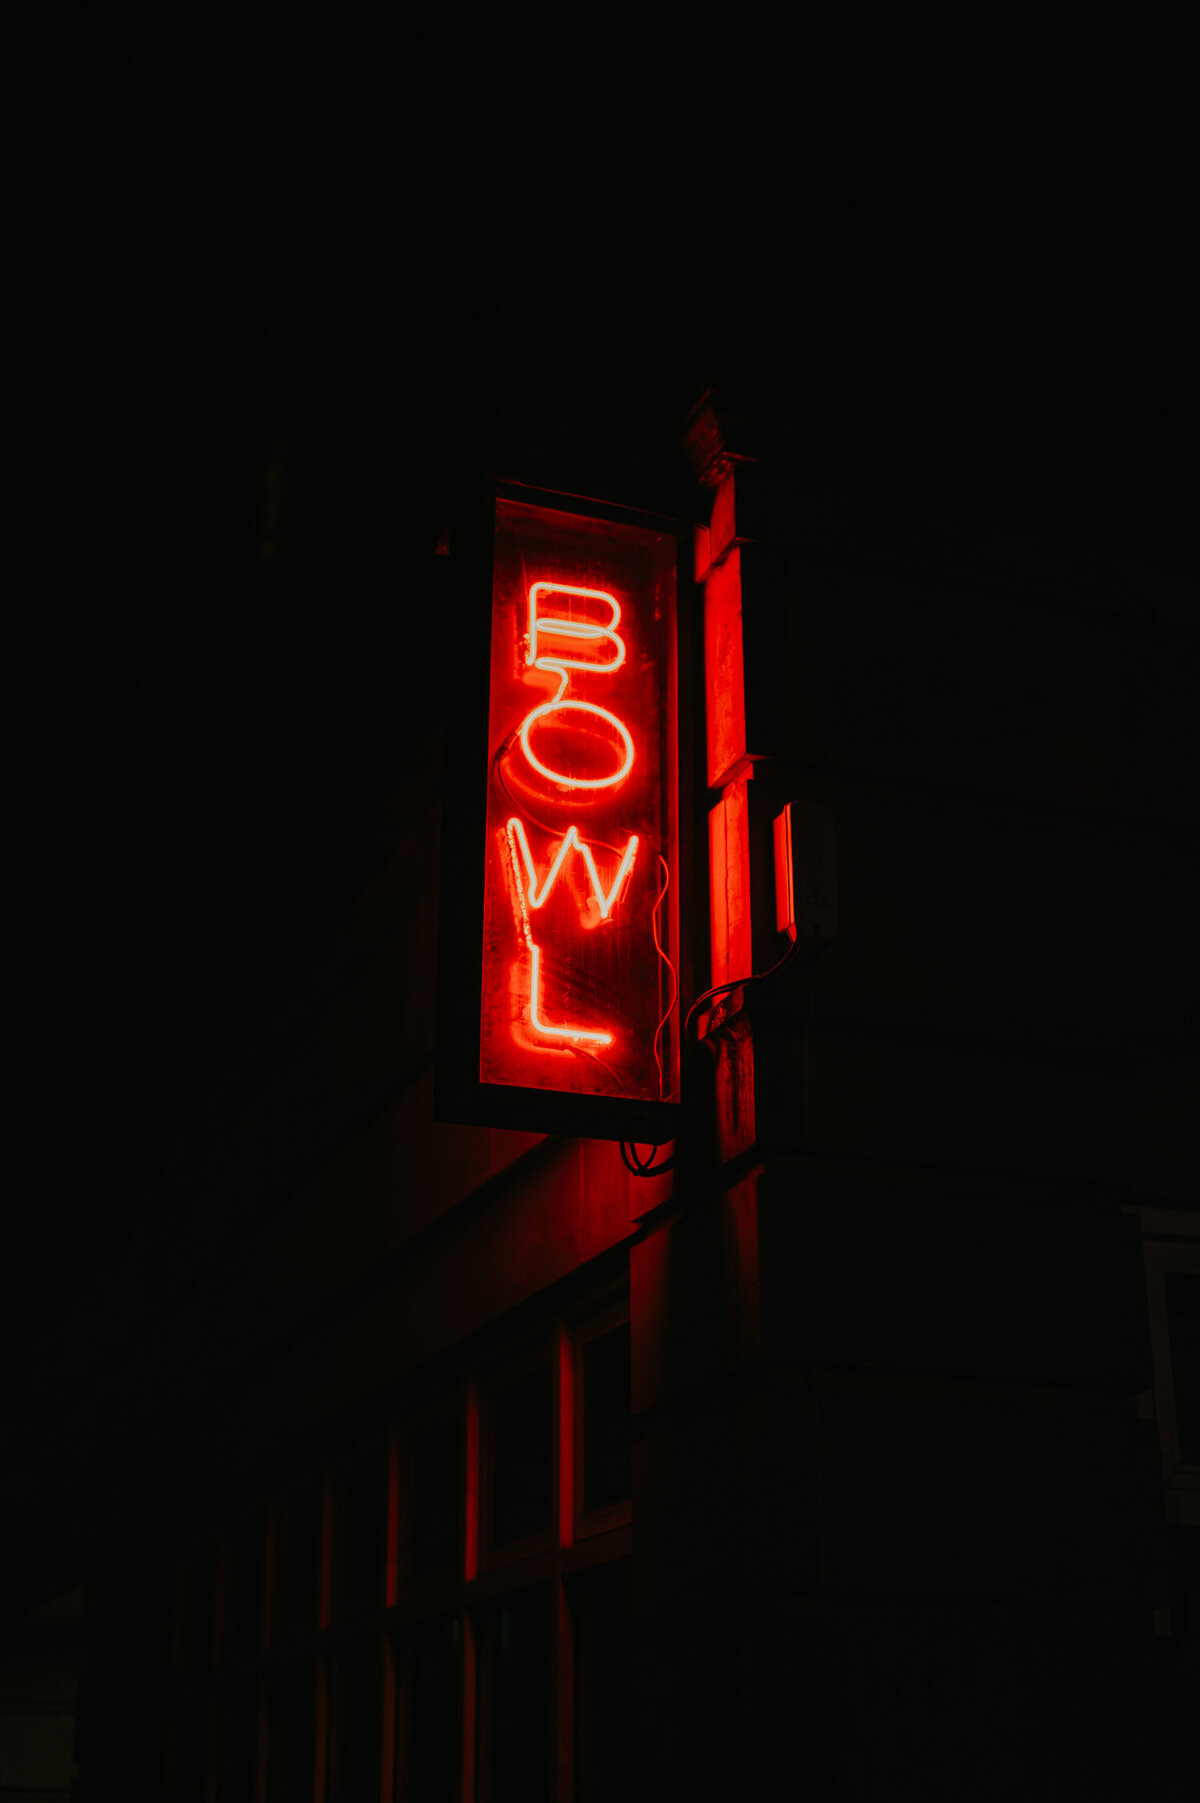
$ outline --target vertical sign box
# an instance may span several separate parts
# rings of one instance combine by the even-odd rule
[[[480,900],[475,931],[455,938],[478,946],[479,989],[455,985],[460,1027],[449,1047],[448,992],[439,997],[439,1112],[466,1118],[648,1141],[669,1138],[680,1095],[680,913],[677,628],[680,539],[676,527],[590,504],[508,488],[493,495],[485,734],[470,734],[477,767],[460,775],[483,802],[474,814],[481,830],[469,884]],[[467,1071],[462,1032],[472,1005],[471,1070]],[[458,1103],[444,1104],[450,1065],[457,1069]]]

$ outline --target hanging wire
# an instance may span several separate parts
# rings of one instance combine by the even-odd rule
[[[571,1044],[568,1048],[578,1056],[588,1059],[606,1072],[613,1082],[621,1095],[627,1094],[617,1071],[597,1054],[577,1044]]]
[[[500,746],[494,755],[493,764],[499,783],[512,807],[554,838],[561,841],[565,830],[560,826],[553,826],[532,813],[525,802],[515,796],[506,778],[503,766],[517,734],[511,734]],[[618,858],[623,855],[618,848],[597,838],[589,838],[588,843],[607,851]]]
[[[782,972],[796,956],[802,944],[798,935],[783,956],[765,971],[715,985],[701,994],[692,1004],[687,1013],[684,1023],[684,1034],[685,1040],[695,1016],[704,1003],[716,996],[762,983]]]
[[[655,947],[661,960],[666,964],[671,975],[672,987],[671,1001],[656,1028],[653,1047],[655,1061],[658,1072],[660,1100],[664,1099],[665,1083],[660,1048],[662,1033],[678,1002],[678,979],[675,966],[662,946],[659,930],[659,913],[670,883],[669,866],[660,852],[659,861],[662,867],[663,883],[652,913],[652,930]]]
[[[652,1146],[649,1160],[643,1161],[638,1157],[636,1145],[632,1142],[621,1141],[620,1148],[622,1159],[627,1169],[634,1177],[645,1178],[666,1173],[675,1167],[676,1159],[674,1154],[657,1164],[653,1164],[653,1159],[660,1147],[656,1144]]]

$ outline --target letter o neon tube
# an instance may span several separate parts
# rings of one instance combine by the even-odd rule
[[[537,707],[527,715],[521,727],[519,736],[523,751],[532,768],[548,780],[567,789],[600,789],[618,785],[627,777],[634,761],[634,745],[629,731],[615,714],[593,703],[577,701],[555,700]],[[584,712],[598,717],[616,729],[625,745],[625,760],[615,773],[599,778],[571,777],[547,767],[532,752],[529,742],[530,729],[536,721],[548,715],[569,711]]]

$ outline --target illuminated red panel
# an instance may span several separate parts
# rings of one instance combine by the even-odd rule
[[[727,787],[709,816],[710,916],[711,975],[714,984],[743,979],[752,973],[749,845],[748,781],[744,778]]]
[[[735,548],[706,578],[704,598],[704,631],[707,709],[707,775],[710,788],[719,787],[746,752],[745,692],[740,551]]]
[[[489,1083],[658,1102],[678,1096],[674,682],[676,540],[656,530],[500,499],[496,504],[488,748],[489,753],[480,1078]]]

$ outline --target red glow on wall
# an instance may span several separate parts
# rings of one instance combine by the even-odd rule
[[[501,499],[496,504],[488,747],[489,753],[480,1075],[482,1082],[656,1101],[672,1099],[678,1087],[673,907],[664,906],[675,868],[674,808],[675,750],[671,740],[676,541],[658,530]]]

